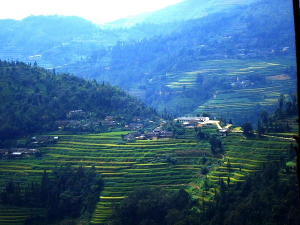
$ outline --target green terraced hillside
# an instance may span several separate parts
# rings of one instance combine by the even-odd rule
[[[281,94],[288,95],[296,91],[296,86],[294,74],[288,70],[294,68],[295,62],[293,58],[284,58],[276,58],[265,60],[250,59],[244,60],[230,59],[195,62],[190,65],[190,71],[166,74],[165,78],[166,86],[170,88],[170,93],[182,93],[186,90],[193,90],[197,89],[197,78],[200,74],[205,79],[214,76],[218,84],[211,93],[210,98],[200,104],[191,114],[197,114],[208,113],[214,116],[220,116],[233,119],[238,117],[240,121],[242,117],[248,119],[262,110],[268,110],[272,108],[276,105]],[[260,77],[261,81],[251,81],[251,84],[235,87],[231,85],[239,80],[241,82],[248,80],[250,84],[249,77]]]
[[[19,181],[22,186],[33,181],[39,181],[45,168],[49,173],[53,168],[68,164],[69,163],[76,167],[80,165],[89,167],[95,166],[98,172],[101,173],[105,181],[105,186],[104,190],[101,194],[92,222],[94,224],[101,224],[107,220],[112,211],[112,206],[123,199],[137,187],[145,185],[165,187],[169,189],[178,189],[181,187],[186,187],[190,182],[194,180],[197,173],[203,166],[201,163],[201,157],[195,157],[191,155],[183,155],[177,151],[196,149],[202,151],[205,156],[209,148],[208,143],[204,142],[200,144],[195,140],[190,140],[186,139],[149,141],[139,141],[135,143],[120,144],[122,131],[110,133],[85,135],[70,135],[60,136],[60,141],[53,146],[39,149],[45,153],[43,159],[26,159],[2,160],[0,168],[1,173],[0,182],[2,187],[11,179]],[[217,160],[212,159],[212,163]]]
[[[279,160],[282,155],[286,155],[287,148],[293,139],[284,134],[270,135],[261,139],[255,140],[247,139],[240,133],[233,133],[222,139],[225,155],[218,158],[212,157],[208,141],[199,141],[192,139],[148,140],[125,144],[121,144],[121,135],[126,132],[113,132],[107,133],[84,135],[60,135],[60,140],[54,145],[40,148],[44,155],[43,159],[32,159],[28,158],[9,160],[1,159],[0,172],[1,170],[0,181],[1,189],[11,179],[16,180],[23,186],[34,181],[39,182],[44,170],[51,172],[53,168],[68,164],[76,167],[80,165],[88,167],[95,166],[97,172],[101,173],[105,182],[105,187],[101,195],[92,219],[91,224],[105,224],[112,213],[113,207],[121,201],[136,188],[142,186],[158,186],[173,190],[177,190],[183,187],[201,201],[211,201],[218,190],[218,181],[223,178],[225,182],[229,180],[231,184],[244,181],[246,176],[261,169],[263,165],[268,159]],[[9,224],[19,224],[26,219],[22,210],[6,209],[10,212],[4,215],[20,215],[19,219],[10,220],[8,216],[1,215],[3,221],[9,221]],[[216,127],[205,127],[202,131],[217,134]],[[200,170],[206,166],[209,172],[206,176],[202,175]],[[207,162],[203,163],[205,157]]]
[[[268,161],[279,161],[286,158],[288,149],[291,143],[295,144],[293,137],[287,137],[288,133],[267,134],[266,136],[260,139],[258,138],[246,139],[241,132],[232,132],[230,135],[223,139],[223,145],[225,152],[224,156],[218,166],[214,167],[206,177],[206,181],[202,178],[196,180],[190,184],[189,191],[201,201],[213,201],[215,193],[219,193],[219,182],[222,178],[224,182],[231,185],[236,183],[245,181],[246,177],[261,170]],[[289,174],[280,174],[285,180],[290,176],[294,176],[294,172]]]

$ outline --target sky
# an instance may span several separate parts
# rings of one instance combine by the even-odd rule
[[[143,13],[157,10],[173,4],[179,3],[184,0],[9,0],[1,2],[0,13],[0,19],[15,19],[20,20],[31,15],[53,15],[76,16],[82,17],[95,23],[101,23],[110,22],[119,19]]]

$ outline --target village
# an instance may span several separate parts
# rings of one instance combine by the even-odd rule
[[[125,142],[132,142],[138,140],[166,140],[176,138],[176,134],[172,131],[164,129],[167,121],[162,120],[154,122],[148,119],[136,117],[129,123],[122,123],[118,121],[112,116],[106,116],[105,119],[96,121],[87,119],[87,113],[82,110],[72,110],[66,116],[67,120],[62,120],[56,121],[57,128],[60,130],[68,130],[68,129],[88,131],[87,128],[93,128],[93,130],[98,127],[104,128],[107,130],[116,130],[129,131],[128,135],[122,135],[122,140]],[[20,148],[0,149],[0,158],[11,158],[34,157],[41,155],[37,148],[41,146],[46,146],[50,144],[54,144],[59,140],[59,136],[42,135],[38,135],[31,138],[30,147],[24,148]],[[176,118],[171,122],[184,129],[200,129],[208,125],[215,125],[217,128],[220,136],[225,137],[230,133],[230,124],[223,128],[220,125],[220,120],[212,120],[208,117],[190,117],[186,116]]]
[[[229,124],[223,128],[220,125],[220,121],[216,120],[212,120],[211,121],[209,117],[180,117],[173,120],[174,123],[179,123],[182,128],[187,129],[191,129],[200,128],[210,124],[213,124],[217,126],[218,130],[220,136],[225,137],[230,133],[230,128],[231,124]],[[160,139],[165,140],[170,139],[175,137],[175,133],[171,131],[167,131],[163,130],[163,127],[166,122],[164,120],[160,125],[151,131],[144,133],[140,131],[129,133],[121,138],[125,141],[146,140],[156,140]]]

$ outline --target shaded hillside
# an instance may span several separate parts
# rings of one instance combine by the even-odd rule
[[[98,51],[114,45],[120,41],[133,41],[163,33],[170,33],[174,28],[166,25],[157,26],[149,24],[132,28],[114,29],[110,26],[100,26],[93,23],[82,18],[73,16],[60,16],[54,15],[52,16],[30,16],[20,21],[14,20],[0,20],[0,39],[1,43],[0,50],[0,59],[5,60],[10,60],[12,59],[25,62],[31,62],[38,61],[40,65],[46,68],[50,68],[56,67],[60,68],[68,64],[84,60],[93,56],[93,52],[96,50]]]
[[[140,15],[122,19],[112,23],[119,26],[133,25],[139,23],[156,23],[154,24],[166,23],[182,21],[193,19],[201,18],[206,16],[210,14],[216,13],[225,10],[229,10],[238,5],[246,5],[253,2],[258,1],[256,0],[247,1],[243,0],[185,0],[179,3],[154,12],[146,13]]]
[[[36,66],[32,67],[23,63],[0,61],[0,99],[1,103],[0,108],[0,136],[2,141],[8,138],[13,138],[35,132],[52,130],[55,128],[54,124],[56,120],[65,119],[68,111],[81,109],[89,115],[102,120],[106,116],[110,116],[123,117],[127,119],[137,116],[151,117],[154,113],[152,109],[147,108],[144,104],[134,98],[129,96],[123,91],[118,88],[105,84],[99,84],[95,82],[86,81],[80,78],[66,74],[56,75]]]

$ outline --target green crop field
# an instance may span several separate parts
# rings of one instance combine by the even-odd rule
[[[210,146],[207,140],[200,142],[194,139],[181,139],[137,141],[133,143],[121,144],[121,135],[126,132],[112,132],[107,133],[84,135],[61,135],[59,140],[55,145],[39,148],[44,154],[42,159],[25,158],[10,160],[1,160],[0,169],[0,188],[4,188],[6,182],[12,179],[18,181],[21,187],[34,181],[39,182],[44,170],[51,172],[53,168],[68,164],[74,167],[83,166],[89,167],[94,166],[98,172],[102,174],[105,184],[92,219],[91,224],[104,224],[109,218],[113,211],[113,207],[125,198],[136,188],[142,186],[160,186],[171,190],[186,189],[201,201],[210,201],[218,190],[218,182],[222,177],[226,182],[229,176],[231,184],[244,181],[246,176],[260,169],[268,159],[279,160],[281,154],[285,154],[287,146],[291,143],[291,139],[281,139],[286,134],[277,134],[281,137],[274,136],[254,141],[243,138],[242,133],[232,133],[222,140],[226,153],[223,157],[215,158],[210,155]],[[0,215],[0,222],[12,224],[22,224],[26,218],[27,213],[19,209],[10,208]],[[204,166],[210,170],[206,176],[201,175],[201,170]],[[210,133],[216,133],[216,128],[208,127],[203,129]],[[202,161],[204,157],[208,160],[204,165]]]

